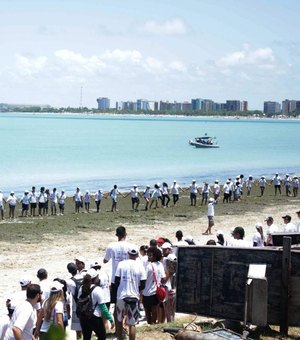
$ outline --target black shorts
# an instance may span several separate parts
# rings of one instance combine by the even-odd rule
[[[132,203],[139,203],[139,198],[137,197],[133,197],[135,198],[131,198]]]
[[[45,203],[41,202],[39,202],[39,209],[43,209],[45,207]]]
[[[190,198],[192,199],[196,199],[197,195],[194,193],[190,193]]]
[[[30,207],[33,209],[37,207],[37,203],[30,203]]]
[[[24,211],[28,211],[29,209],[29,204],[22,204],[22,210]]]
[[[144,296],[143,294],[143,306],[146,308],[152,308],[153,306],[157,306],[159,303],[159,301],[156,294],[154,295],[148,296]]]

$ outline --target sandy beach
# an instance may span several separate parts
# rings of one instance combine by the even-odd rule
[[[48,270],[50,280],[56,277],[69,278],[66,268],[67,263],[73,261],[76,255],[85,256],[87,262],[98,261],[102,264],[104,252],[108,243],[116,240],[115,233],[115,228],[122,224],[127,228],[128,241],[139,245],[148,244],[149,240],[161,236],[166,237],[175,242],[175,233],[178,229],[182,230],[184,235],[192,235],[197,244],[203,245],[210,239],[215,239],[215,235],[210,236],[202,235],[207,225],[207,207],[198,205],[194,207],[190,207],[187,192],[180,197],[179,206],[147,211],[143,211],[143,204],[138,212],[131,212],[129,198],[119,200],[119,211],[115,213],[109,212],[110,204],[110,199],[104,200],[100,214],[94,212],[75,215],[73,211],[73,204],[70,199],[67,204],[68,208],[64,216],[55,216],[28,218],[19,218],[14,222],[4,221],[0,222],[1,233],[0,250],[0,270],[2,279],[0,283],[0,315],[6,314],[5,299],[8,293],[20,290],[19,281],[23,275],[28,275],[37,283],[36,273],[39,268],[43,267]],[[219,203],[215,208],[215,226],[212,231],[222,230],[228,239],[230,235],[230,227],[244,226],[246,234],[246,239],[251,241],[257,222],[263,223],[267,216],[273,216],[275,223],[282,229],[282,216],[288,214],[292,216],[292,222],[298,222],[296,213],[300,206],[300,199],[296,197],[274,196],[273,187],[268,187],[264,197],[259,197],[257,188],[255,188],[250,197],[245,197],[239,202],[228,204]],[[106,271],[110,271],[110,263],[102,266]]]

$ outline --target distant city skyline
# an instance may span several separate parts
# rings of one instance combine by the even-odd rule
[[[101,95],[110,98],[112,102],[148,98],[155,101],[185,101],[194,98],[210,98],[220,103],[241,98],[249,103],[249,110],[262,110],[265,101],[281,102],[286,99],[298,100],[300,92],[300,24],[298,17],[300,10],[300,0],[245,0],[241,1],[231,0],[154,0],[150,1],[142,0],[90,0],[38,1],[3,0],[1,4],[2,15],[0,25],[2,36],[0,60],[0,103],[48,104],[55,107],[98,107],[95,99]]]

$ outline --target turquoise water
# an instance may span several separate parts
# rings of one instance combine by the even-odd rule
[[[20,192],[33,185],[62,188],[71,193],[77,185],[83,190],[110,189],[115,183],[125,190],[135,182],[141,186],[164,181],[171,182],[175,179],[182,185],[189,184],[194,177],[200,182],[207,180],[212,181],[217,178],[221,181],[239,174],[258,176],[263,175],[270,176],[277,171],[284,173],[300,173],[299,151],[300,139],[300,121],[224,119],[132,117],[79,115],[43,115],[8,113],[0,113],[0,149],[1,153],[0,174],[0,189],[4,192],[11,190]],[[196,149],[188,144],[188,140],[205,134],[217,137],[220,149]]]

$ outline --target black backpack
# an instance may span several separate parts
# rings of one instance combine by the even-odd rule
[[[81,295],[78,299],[76,307],[76,313],[77,317],[81,319],[81,318],[90,319],[93,317],[95,308],[96,308],[97,304],[94,307],[92,299],[91,294],[94,288],[96,288],[96,286],[93,286],[90,290],[89,294],[87,295],[85,295],[81,294]]]
[[[74,299],[77,304],[78,298],[78,294],[80,286],[81,287],[83,279],[81,276],[81,278],[77,278],[77,279],[73,277],[70,279],[73,280],[75,284],[75,292],[73,296]]]

